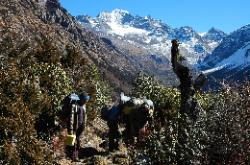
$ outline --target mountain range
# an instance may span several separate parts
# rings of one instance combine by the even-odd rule
[[[178,28],[173,28],[168,25],[160,20],[153,19],[149,16],[142,17],[140,16],[135,16],[129,13],[128,11],[120,9],[116,9],[111,12],[101,12],[96,18],[92,18],[88,16],[76,16],[77,20],[83,25],[99,33],[103,37],[111,39],[111,41],[117,39],[124,42],[132,44],[145,50],[150,54],[155,54],[159,56],[165,56],[170,61],[170,55],[171,39],[178,38],[182,44],[180,47],[188,61],[191,65],[196,64],[198,60],[202,60],[207,54],[211,53],[214,49],[222,40],[226,35],[225,33],[218,29],[212,28],[205,34],[200,34],[192,28],[187,26]]]
[[[209,75],[209,82],[214,82],[209,85],[211,86],[218,86],[217,82],[224,80],[228,82],[237,80],[238,79],[241,81],[247,79],[249,74],[248,68],[250,68],[248,56],[250,51],[249,49],[250,31],[249,24],[229,34],[227,34],[220,30],[212,27],[208,32],[204,33],[196,32],[192,27],[186,26],[178,28],[174,28],[165,23],[160,20],[154,19],[149,16],[145,16],[131,15],[128,11],[120,9],[116,9],[110,12],[102,12],[95,18],[85,15],[76,16],[76,19],[86,28],[92,31],[115,48],[132,59],[143,65],[141,69],[156,76],[160,81],[170,82],[171,80],[175,80],[170,64],[170,58],[171,40],[176,38],[181,42],[180,47],[181,54],[185,57],[188,65],[196,70],[202,71]]]
[[[205,72],[210,73],[210,79],[213,85],[217,81],[224,80],[224,81],[233,83],[243,81],[249,80],[250,76],[250,25],[247,25],[233,32],[224,39],[218,47],[216,47],[214,51],[210,54],[198,65],[201,70],[205,70]]]

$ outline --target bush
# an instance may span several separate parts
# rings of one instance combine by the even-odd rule
[[[56,122],[58,122],[57,116],[61,110],[61,102],[64,98],[64,97],[74,90],[71,85],[71,82],[66,73],[59,65],[44,63],[39,64],[35,64],[25,69],[25,81],[30,83],[25,84],[26,89],[25,98],[26,96],[30,107],[36,118],[36,129],[38,132],[39,137],[47,141],[51,139],[50,138],[55,132],[56,126]]]
[[[89,84],[91,84],[91,88],[89,88],[89,93],[91,94],[92,98],[90,101],[91,104],[88,111],[88,119],[89,121],[93,121],[97,116],[100,116],[100,112],[101,108],[102,108],[111,101],[111,97],[113,90],[108,84],[108,83],[102,80],[100,75],[99,72],[99,71],[95,65],[92,65],[89,70],[88,74],[87,75]]]
[[[194,96],[198,103],[196,108],[198,113],[197,119],[195,122],[187,120],[191,138],[186,141],[186,151],[192,155],[192,160],[190,160],[192,164],[250,164],[250,132],[249,120],[250,106],[250,86],[248,82],[247,84],[240,87],[227,87],[221,91],[203,93],[198,91]],[[174,89],[162,87],[157,84],[152,77],[140,74],[135,84],[134,92],[136,96],[145,96],[153,100],[155,104],[155,108],[154,121],[155,125],[151,134],[146,140],[143,150],[139,149],[138,152],[141,152],[149,158],[151,164],[177,164],[177,152],[176,148],[178,144],[177,136],[178,138],[179,117],[178,113],[180,106],[180,95],[177,89]]]
[[[249,124],[250,106],[250,102],[249,98],[250,94],[249,90],[250,88],[249,83],[241,87],[237,87],[232,88],[228,87],[224,89],[224,91],[214,95],[210,103],[210,107],[207,109],[207,113],[208,119],[206,123],[208,138],[207,156],[208,158],[207,162],[211,164],[217,163],[222,164],[250,164],[250,133]]]
[[[51,154],[46,146],[40,141],[36,137],[36,131],[34,127],[35,120],[34,116],[31,112],[28,105],[24,101],[23,93],[24,91],[24,82],[23,75],[19,68],[18,64],[12,60],[3,60],[0,73],[1,77],[0,96],[1,94],[0,107],[0,120],[1,124],[0,129],[0,157],[1,163],[6,164],[39,164],[43,163],[52,164],[52,159]]]

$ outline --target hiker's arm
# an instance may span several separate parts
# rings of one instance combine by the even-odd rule
[[[68,134],[73,134],[74,120],[74,112],[71,112],[69,117],[68,124]],[[73,109],[73,108],[72,107],[72,109]]]
[[[86,107],[83,111],[83,130],[85,130],[87,122],[87,118]]]
[[[80,107],[78,113],[78,127],[82,129],[83,130],[85,126],[86,110],[84,107]]]

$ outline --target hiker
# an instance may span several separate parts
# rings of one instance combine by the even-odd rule
[[[101,115],[104,120],[106,120],[109,128],[109,150],[112,151],[115,149],[117,150],[119,146],[119,141],[121,137],[121,133],[119,131],[119,124],[121,123],[125,125],[125,129],[122,134],[125,141],[128,145],[132,140],[133,142],[133,137],[139,137],[140,133],[145,133],[146,127],[148,127],[151,121],[153,114],[153,102],[144,98],[143,99],[133,98],[132,98],[125,96],[122,92],[120,100],[120,104],[112,106],[111,108],[105,107],[101,110]]]
[[[144,134],[146,135],[147,128],[151,126],[152,122],[154,106],[152,101],[145,98],[131,98],[131,99],[124,103],[123,102],[122,108],[123,106],[122,113],[123,122],[125,125],[125,129],[123,133],[123,138],[124,136],[126,144],[133,143],[134,139],[134,137],[139,137],[143,135]]]
[[[120,133],[118,124],[120,119],[121,111],[121,106],[119,105],[115,105],[110,108],[109,108],[106,106],[101,110],[102,114],[102,118],[107,121],[107,124],[109,129],[108,133],[109,141],[109,151],[118,150],[119,148],[119,141],[121,137],[121,133]]]
[[[65,104],[63,107],[63,112],[66,117],[67,134],[66,147],[66,152],[67,156],[71,158],[73,160],[78,160],[78,152],[79,154],[81,136],[84,130],[85,130],[87,118],[86,113],[86,105],[90,98],[91,97],[86,94],[77,95],[75,94],[71,94],[71,95],[66,98],[68,99],[65,99]]]

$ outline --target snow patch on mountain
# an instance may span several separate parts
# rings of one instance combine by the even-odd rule
[[[90,19],[89,22],[92,27],[95,27],[98,23],[92,19]]]
[[[125,16],[129,14],[129,12],[125,10],[120,9],[116,9],[111,12],[112,13],[104,12],[100,13],[98,17],[99,20],[101,20],[107,24],[110,28],[111,29],[107,32],[111,34],[121,35],[119,36],[124,36],[127,34],[131,34],[146,35],[149,33],[145,30],[132,27],[131,26],[122,24],[122,20]]]
[[[121,23],[122,18],[128,14],[129,14],[129,12],[125,10],[119,9],[114,9],[111,13],[107,12],[101,12],[98,16],[98,18],[104,21],[111,22],[119,22]]]
[[[223,69],[231,70],[236,69],[242,70],[250,65],[250,42],[247,42],[244,46],[235,52],[227,58],[216,64],[215,67],[203,71],[204,74],[210,74],[214,72],[216,72]]]
[[[250,48],[250,42],[248,42],[247,44],[240,49],[238,50],[230,56],[222,61],[216,65],[216,67],[221,66],[226,66],[231,68],[231,69],[239,67],[243,68],[248,65],[250,65],[250,56],[248,56],[248,55]]]
[[[225,65],[221,65],[223,66],[214,67],[216,68],[208,69],[201,72],[206,75],[210,74],[214,72],[216,72],[220,70],[221,70],[227,66]]]
[[[112,20],[112,22],[108,22],[106,23],[110,26],[111,30],[110,29],[109,33],[113,33],[121,36],[125,36],[127,34],[131,34],[146,35],[149,33],[145,30],[134,28],[127,25],[122,25],[117,23],[116,21]],[[149,42],[148,40],[147,42]]]
[[[207,32],[199,32],[198,34],[202,37],[206,35]]]
[[[219,42],[216,42],[214,41],[207,44],[213,49],[215,49],[219,44]]]
[[[83,16],[77,16],[78,21],[84,25],[85,27],[89,27],[93,30],[101,34],[101,37],[105,37],[111,40],[111,41],[116,38],[121,41],[115,43],[119,44],[123,45],[127,43],[133,44],[137,47],[145,49],[150,54],[154,54],[167,57],[170,61],[171,40],[176,38],[179,39],[182,44],[180,45],[181,53],[187,60],[189,64],[193,65],[202,60],[215,49],[215,48],[221,41],[225,34],[221,31],[214,28],[210,29],[209,32],[202,34],[198,34],[193,28],[186,26],[178,28],[173,28],[164,23],[160,20],[153,19],[152,17],[148,16],[140,17],[142,16],[135,16],[129,13],[128,11],[120,9],[116,9],[110,12],[102,12],[95,18],[87,18]]]

